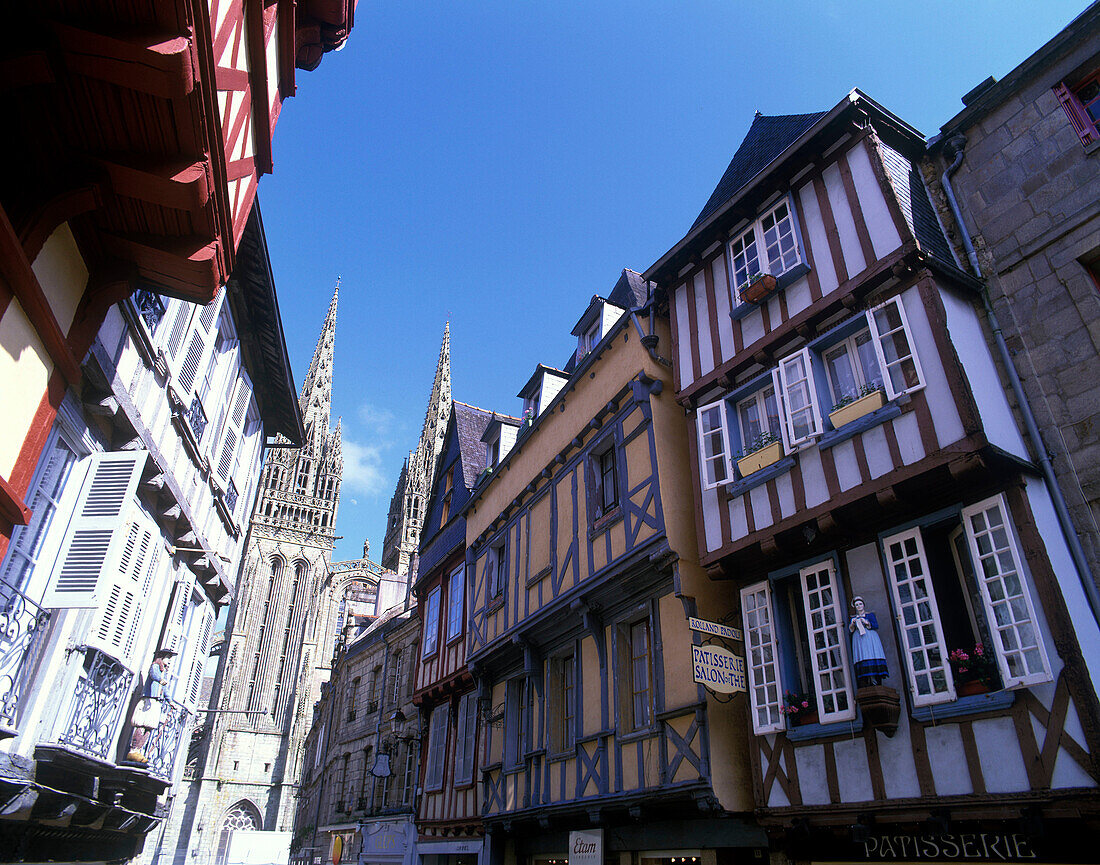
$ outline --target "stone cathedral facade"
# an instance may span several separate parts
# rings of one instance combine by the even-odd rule
[[[188,770],[191,780],[184,795],[174,803],[172,818],[154,860],[192,865],[214,865],[224,862],[233,830],[250,830],[281,833],[291,830],[300,769],[301,749],[323,681],[329,677],[341,597],[331,563],[343,464],[340,425],[329,429],[336,317],[339,288],[338,283],[299,399],[307,438],[301,449],[274,446],[269,452],[251,525],[237,599],[230,615],[201,748]],[[268,839],[273,848],[284,843],[278,834]]]

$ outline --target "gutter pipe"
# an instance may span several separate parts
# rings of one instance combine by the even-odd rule
[[[964,222],[950,179],[964,159],[966,139],[961,134],[950,137],[945,144],[956,152],[954,159],[941,176],[941,184],[958,227],[966,254],[974,273],[982,283],[980,294],[1000,358],[1007,373],[1023,419],[1027,436],[1038,459],[1040,470],[1051,496],[1058,521],[1076,570],[1078,579],[1085,593],[1094,620],[1100,627],[1100,592],[1093,578],[1078,536],[1073,526],[1064,495],[1055,477],[1051,460],[1040,434],[1035,417],[1026,396],[989,296],[987,284],[983,276],[969,232]]]

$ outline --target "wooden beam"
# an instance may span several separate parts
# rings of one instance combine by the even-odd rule
[[[197,157],[174,160],[142,159],[120,154],[91,158],[104,169],[110,179],[113,190],[118,194],[161,206],[194,212],[203,209],[209,200],[212,181],[208,157],[204,154]]]
[[[245,0],[246,9],[245,22],[246,49],[248,54],[253,134],[256,167],[259,174],[270,173],[273,167],[269,88],[263,3],[259,0]]]
[[[6,520],[13,525],[27,525],[31,519],[32,513],[22,499],[4,477],[0,476],[0,517]]]
[[[224,281],[220,263],[220,241],[196,236],[180,237],[168,237],[130,234],[124,235],[104,232],[102,238],[107,251],[136,265],[140,273],[151,281],[164,287],[169,293],[199,304],[209,303],[215,296],[218,288]]]
[[[51,196],[24,219],[20,220],[19,238],[28,260],[33,262],[52,233],[62,224],[81,214],[97,209],[102,205],[102,193],[97,183],[86,183],[78,186],[71,187]]]
[[[23,87],[52,84],[56,81],[47,54],[43,51],[27,51],[20,54],[6,58],[0,62],[0,92],[9,92]]]
[[[37,333],[50,357],[70,386],[76,386],[82,381],[79,362],[66,339],[25,253],[23,247],[4,209],[0,205],[0,271]]]
[[[65,67],[73,73],[136,91],[168,99],[186,96],[195,88],[195,78],[190,39],[184,36],[156,33],[136,34],[125,40],[54,22],[54,29],[65,56]]]

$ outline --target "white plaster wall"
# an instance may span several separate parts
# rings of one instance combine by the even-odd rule
[[[755,528],[757,531],[771,526],[773,522],[770,500],[766,485],[760,485],[749,491],[749,497],[751,504]]]
[[[811,249],[814,265],[823,296],[838,288],[838,279],[833,263],[813,182],[804,185],[798,193],[806,223],[801,226],[803,240]]]
[[[868,470],[872,478],[878,478],[890,472],[894,467],[889,451],[885,431],[881,425],[862,432],[862,437],[867,460]]]
[[[987,792],[992,793],[1003,793],[1029,790],[1030,786],[1015,730],[1015,726],[1010,717],[999,717],[974,722],[972,727]]]
[[[731,313],[731,301],[728,282],[726,253],[712,261],[712,271],[718,327],[720,352],[722,361],[729,359],[734,353],[734,346]]]
[[[721,545],[720,508],[717,489],[703,490],[701,498],[704,526],[705,544],[708,551],[717,550]]]
[[[730,500],[729,505],[730,530],[731,540],[737,540],[748,535],[746,514],[745,513],[745,500],[743,496],[739,496]]]
[[[955,723],[928,727],[925,732],[927,747],[927,751],[937,795],[961,795],[973,792],[969,774],[959,726]]]
[[[0,321],[0,404],[3,408],[7,433],[0,437],[0,475],[9,479],[36,412],[45,394],[53,364],[35,329],[16,298],[12,298]]]
[[[673,295],[673,301],[675,305],[677,324],[676,332],[677,348],[676,354],[681,387],[686,389],[694,380],[690,344],[690,323],[688,314],[687,291],[685,283],[676,288]]]
[[[557,375],[549,373],[544,373],[542,385],[540,392],[540,403],[538,410],[540,413],[549,405],[562,389],[567,380]]]
[[[850,150],[846,155],[864,218],[876,257],[880,259],[899,247],[902,242],[890,214],[886,200],[874,172],[867,149],[868,143],[864,139]]]
[[[32,265],[32,269],[39,283],[62,333],[68,334],[78,305],[87,285],[88,271],[67,223],[62,223],[48,238]]]
[[[941,288],[940,293],[944,306],[950,338],[971,388],[986,436],[990,442],[1017,456],[1028,459],[1027,450],[1010,408],[974,306],[970,301]]]
[[[910,465],[922,459],[925,455],[923,444],[921,440],[917,419],[914,412],[908,412],[892,421],[899,447],[899,451],[904,465]]]
[[[841,801],[865,801],[873,799],[873,790],[871,785],[866,746],[861,736],[853,739],[837,741],[834,745],[834,750],[838,784]]]
[[[903,720],[894,736],[890,738],[876,733],[880,761],[886,796],[891,799],[920,797],[921,793],[914,762],[909,727]],[[904,707],[906,701],[903,695],[902,702]]]
[[[792,478],[789,471],[776,478],[776,485],[780,506],[781,515],[784,519],[793,515],[796,510],[796,504],[794,494]]]
[[[850,279],[866,269],[867,264],[860,245],[853,215],[850,207],[838,164],[834,163],[823,171],[823,177],[841,246],[844,262]]]
[[[837,475],[838,483],[841,490],[845,491],[859,485],[862,481],[861,475],[855,453],[855,445],[851,438],[831,448]]]
[[[696,309],[697,333],[697,338],[699,345],[700,367],[701,375],[705,376],[715,368],[712,341],[710,326],[710,318],[711,312],[708,307],[704,270],[698,270],[693,278],[694,296]]]
[[[830,802],[825,764],[824,746],[819,744],[795,748],[800,793],[803,801],[803,805],[822,805]]]
[[[818,448],[811,448],[801,452],[799,456],[799,466],[802,472],[803,483],[807,508],[812,508],[828,500],[829,494]]]
[[[913,348],[917,352],[926,385],[925,392],[938,443],[941,448],[962,438],[964,432],[956,404],[935,346],[934,338],[925,308],[916,287],[911,287],[902,293],[901,298],[914,342]]]

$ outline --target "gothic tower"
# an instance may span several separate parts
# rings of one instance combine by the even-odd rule
[[[419,545],[422,522],[434,477],[437,460],[442,448],[451,406],[450,339],[448,322],[445,328],[434,380],[420,439],[417,447],[406,460],[390,505],[381,563],[383,568],[411,578],[413,560]],[[379,595],[379,613],[386,609],[385,602],[397,603],[401,598],[386,599]]]
[[[186,803],[175,802],[173,818],[183,822],[174,845],[175,862],[190,865],[215,865],[223,861],[232,829],[291,830],[300,771],[301,747],[333,655],[338,604],[330,567],[342,471],[341,428],[329,429],[336,317],[339,287],[338,281],[299,399],[306,433],[301,449],[275,446],[269,450],[251,523],[236,600],[230,612],[202,748],[193,767]]]

